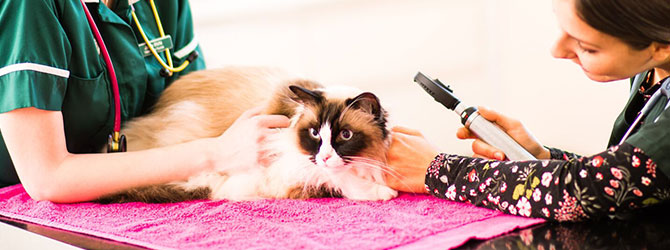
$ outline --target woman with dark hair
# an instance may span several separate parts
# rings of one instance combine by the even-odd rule
[[[475,157],[469,157],[440,153],[417,131],[400,127],[394,128],[393,141],[388,157],[390,166],[398,175],[387,175],[388,182],[399,190],[410,192],[424,192],[446,199],[465,202],[498,210],[511,214],[560,221],[574,221],[603,218],[624,218],[634,210],[667,201],[670,197],[670,112],[667,108],[670,86],[670,0],[554,0],[554,9],[561,31],[552,52],[554,57],[571,60],[581,67],[585,74],[594,81],[603,82],[631,78],[631,93],[628,103],[615,122],[608,148],[602,152],[588,156],[582,156],[543,146],[516,120],[487,109],[480,109],[481,116],[496,123],[537,159],[532,161],[505,161],[504,153],[480,140],[466,128],[460,128],[456,135],[462,139],[475,139],[472,145]]]

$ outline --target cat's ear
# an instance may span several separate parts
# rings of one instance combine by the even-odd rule
[[[322,96],[315,92],[299,86],[295,85],[290,85],[289,88],[296,96],[291,97],[293,100],[303,104],[316,104],[322,101]]]
[[[353,108],[362,110],[368,113],[375,115],[375,117],[380,117],[382,112],[380,102],[376,95],[369,92],[365,92],[348,101],[346,104]]]

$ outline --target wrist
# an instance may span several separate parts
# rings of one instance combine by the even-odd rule
[[[206,171],[214,169],[215,164],[216,154],[219,150],[216,146],[215,139],[213,138],[206,138],[194,141],[193,140],[194,146],[193,144],[194,153],[193,151],[194,159],[194,165],[196,168],[196,172]]]
[[[539,153],[535,155],[537,159],[550,159],[552,158],[551,151],[545,147],[541,147],[540,153]]]
[[[429,193],[433,190],[437,188],[437,186],[444,184],[448,185],[449,181],[445,182],[444,183],[444,178],[447,178],[448,172],[445,173],[442,169],[446,161],[448,155],[444,153],[437,153],[429,164],[426,172],[424,176],[424,187],[422,191],[424,193]],[[446,177],[441,177],[444,175]],[[442,178],[443,180],[439,180]]]

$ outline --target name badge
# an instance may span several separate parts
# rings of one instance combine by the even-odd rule
[[[170,35],[165,35],[167,36],[157,38],[153,40],[150,41],[151,44],[156,51],[158,53],[163,52],[172,48],[173,47],[173,43]],[[141,53],[142,53],[144,57],[148,56],[152,54],[149,48],[146,44],[147,43],[142,43],[138,45]]]

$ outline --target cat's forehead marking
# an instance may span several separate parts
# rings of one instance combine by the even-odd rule
[[[344,105],[342,101],[330,101],[321,106],[320,109],[319,113],[319,118],[318,123],[323,124],[330,123],[331,125],[332,126],[336,120],[340,117],[343,110]]]
[[[319,132],[321,139],[321,145],[319,151],[321,153],[329,153],[328,150],[329,152],[332,148],[331,143],[331,133],[332,133],[330,125],[327,121],[326,124],[325,122],[321,127]]]

